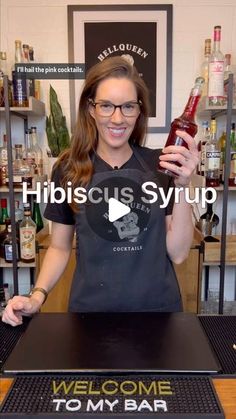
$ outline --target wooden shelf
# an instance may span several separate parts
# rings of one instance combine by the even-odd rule
[[[32,188],[27,188],[28,191],[34,190],[36,186],[36,182],[40,182],[41,186],[41,190],[44,187],[43,182],[48,180],[47,177],[46,173],[45,175],[39,176],[33,178],[33,184]],[[0,192],[4,192],[8,193],[9,191],[9,190],[8,186],[1,186],[0,188]],[[14,188],[14,192],[22,192],[22,187],[16,187],[18,188]]]
[[[18,261],[17,266],[20,268],[25,268],[23,267],[27,268],[34,267],[35,269],[36,265],[36,262],[29,263],[25,263],[20,261]],[[12,268],[12,264],[7,262],[2,258],[0,258],[0,268]]]
[[[27,107],[11,107],[10,110],[12,112],[19,114],[24,117],[25,116],[41,116],[39,117],[45,116],[45,104],[42,102],[30,96],[29,99],[29,106]],[[1,107],[0,109],[0,113],[1,112],[5,113],[5,108]]]

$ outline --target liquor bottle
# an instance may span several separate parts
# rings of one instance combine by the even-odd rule
[[[213,204],[208,202],[207,204],[207,208],[205,213],[203,213],[200,217],[200,224],[202,224],[202,228],[204,226],[203,230],[204,235],[211,235],[212,233],[212,229],[218,225],[219,223],[219,219],[218,215],[213,212]],[[210,191],[207,192],[207,197],[208,201],[211,199],[212,199],[212,192]]]
[[[4,289],[5,302],[8,303],[8,302],[10,298],[10,294],[9,285],[8,283],[4,283],[3,287]]]
[[[35,127],[31,127],[31,135],[32,145],[36,153],[36,174],[39,174],[37,175],[42,176],[43,174],[43,155],[42,150],[39,145],[38,143],[37,128]]]
[[[220,182],[220,151],[219,146],[216,135],[216,122],[215,118],[211,118],[210,133],[210,137],[205,146],[206,148],[205,172],[206,182],[206,186],[212,187],[216,187],[219,186]]]
[[[37,153],[32,143],[31,130],[32,129],[27,129],[25,132],[25,148],[23,154],[23,158],[27,165],[30,166],[31,170],[31,172],[34,176],[37,172],[37,162],[36,164],[37,157]]]
[[[230,172],[228,184],[232,187],[236,187],[236,138],[235,127],[235,123],[232,123],[231,130],[230,139],[231,153],[230,151],[231,156],[230,163]]]
[[[33,79],[29,79],[29,95],[35,97],[36,97],[35,94],[35,80]],[[33,64],[34,64],[34,51],[32,46],[29,46],[29,62]]]
[[[9,216],[7,206],[7,199],[3,198],[0,201],[1,207],[0,224],[0,231],[4,230],[5,228],[5,220],[10,217]]]
[[[22,183],[23,181],[27,182],[27,187],[32,187],[32,179],[33,175],[31,166],[27,164],[28,163],[23,160],[23,157],[22,144],[16,144],[15,147],[15,158],[13,162],[13,168],[12,166],[13,174],[13,186],[16,187],[22,187]],[[8,169],[7,171],[6,184],[9,185]]]
[[[225,54],[225,62],[224,81],[224,104],[227,105],[228,86],[228,83],[225,82],[229,79],[229,75],[234,73],[233,69],[231,65],[231,54]],[[233,82],[233,105],[235,104],[236,96],[235,97],[236,91],[236,85],[234,80]]]
[[[13,89],[13,106],[18,107],[26,107],[28,106],[27,85],[26,77],[22,75],[16,74],[15,70],[12,71]],[[19,64],[23,62],[22,51],[21,41],[16,39],[15,44],[15,64]]]
[[[8,233],[8,227],[11,223],[10,217],[5,219],[4,230],[0,231],[0,257],[4,259],[4,248],[3,243]]]
[[[33,206],[33,214],[32,218],[36,225],[36,233],[37,233],[41,230],[42,230],[44,226],[43,221],[40,210],[39,203],[37,203],[34,199]]]
[[[211,39],[205,39],[204,58],[204,62],[202,63],[201,70],[201,74],[205,81],[203,88],[202,96],[207,96],[208,90],[209,72],[209,60],[211,53]]]
[[[3,136],[3,144],[0,148],[0,184],[1,186],[6,185],[6,174],[8,163],[8,158],[7,141],[7,137],[5,133]]]
[[[35,261],[36,249],[36,225],[32,219],[31,216],[30,204],[26,203],[25,205],[24,203],[24,217],[21,223],[20,224],[20,260],[26,263],[30,263]]]
[[[180,137],[176,134],[176,130],[180,130],[185,131],[193,137],[197,134],[197,125],[195,121],[195,117],[197,106],[199,102],[201,95],[204,82],[204,79],[201,77],[196,78],[194,86],[191,91],[189,98],[182,115],[175,119],[171,124],[171,129],[165,145],[165,147],[172,145],[180,145],[188,148],[187,143]],[[162,168],[159,164],[158,170],[168,175],[173,176],[173,174],[170,170]],[[172,162],[179,166],[181,165],[177,162]]]
[[[206,153],[205,148],[206,142],[208,141],[210,134],[209,126],[208,121],[203,121],[202,124],[202,136],[198,144],[198,149],[200,153],[200,157],[198,170],[198,174],[202,176],[205,176],[205,157]]]
[[[4,258],[6,262],[11,263],[12,263],[13,259],[13,239],[12,234],[11,225],[10,223],[7,227],[7,233],[6,237],[3,242],[4,254]],[[18,240],[17,238],[16,255],[17,260],[19,260],[19,245]]]
[[[16,230],[16,234],[19,239],[19,226],[22,220],[23,220],[24,214],[23,210],[21,208],[20,210],[19,204],[19,200],[15,200],[15,214]]]
[[[225,59],[220,49],[221,33],[221,26],[214,26],[214,45],[212,53],[209,59],[209,84],[208,89],[209,105],[216,106],[222,106],[224,103],[224,63]]]
[[[7,75],[7,68],[6,53],[1,51],[0,54],[0,107],[4,107],[5,106],[4,91],[4,75]]]
[[[220,156],[220,182],[224,183],[224,179],[225,165],[225,158],[226,140],[226,133],[227,132],[223,131],[219,139],[218,144],[219,142]]]

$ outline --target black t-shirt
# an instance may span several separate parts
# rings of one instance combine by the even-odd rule
[[[169,188],[174,186],[173,179],[170,177],[157,171],[159,157],[161,153],[161,149],[151,149],[146,147],[136,146],[136,149],[151,171],[158,179],[166,195]],[[61,203],[48,203],[44,213],[44,217],[52,221],[63,224],[70,225],[74,225],[75,223],[74,213],[67,201],[67,199]],[[115,169],[103,160],[95,153],[93,157],[94,173],[113,171]],[[133,153],[128,161],[118,169],[137,169],[141,171],[145,170],[144,169]],[[54,172],[51,181],[55,183],[55,187],[61,186],[62,171],[59,166]],[[166,209],[166,215],[172,214],[172,212],[174,201],[174,195],[173,193]]]

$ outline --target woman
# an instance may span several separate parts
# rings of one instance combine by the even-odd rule
[[[32,314],[39,310],[49,292],[59,279],[69,260],[74,232],[76,232],[77,262],[71,292],[69,310],[81,312],[100,311],[180,311],[182,307],[179,289],[172,262],[180,263],[187,257],[192,240],[193,228],[190,205],[184,200],[184,191],[180,191],[180,199],[178,203],[171,200],[165,209],[157,199],[152,203],[144,193],[142,185],[149,182],[167,195],[170,186],[187,187],[198,162],[198,152],[193,138],[183,131],[178,132],[188,145],[188,149],[178,146],[171,146],[164,149],[161,157],[158,150],[152,150],[142,146],[145,140],[149,110],[148,91],[136,69],[121,57],[114,57],[105,60],[91,68],[87,76],[80,100],[77,125],[71,148],[60,157],[54,170],[53,180],[57,186],[67,187],[70,181],[75,193],[72,203],[48,204],[44,216],[52,221],[52,232],[51,243],[31,297],[15,296],[8,304],[3,315],[3,321],[15,325],[22,323],[22,314]],[[111,196],[119,199],[131,209],[130,215],[111,222],[108,213],[108,200]],[[159,160],[161,166],[172,170],[175,175],[173,179],[157,171]],[[77,187],[82,187],[88,199],[84,203],[76,191]],[[172,162],[180,163],[180,167]]]

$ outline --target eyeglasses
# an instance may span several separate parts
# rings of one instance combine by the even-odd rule
[[[95,108],[98,115],[104,117],[111,117],[115,112],[116,108],[119,108],[123,116],[128,117],[135,117],[139,115],[140,111],[140,107],[143,103],[139,100],[138,102],[132,101],[124,103],[120,105],[114,105],[113,103],[104,101],[96,102],[95,102],[91,99],[89,99],[89,103]]]

